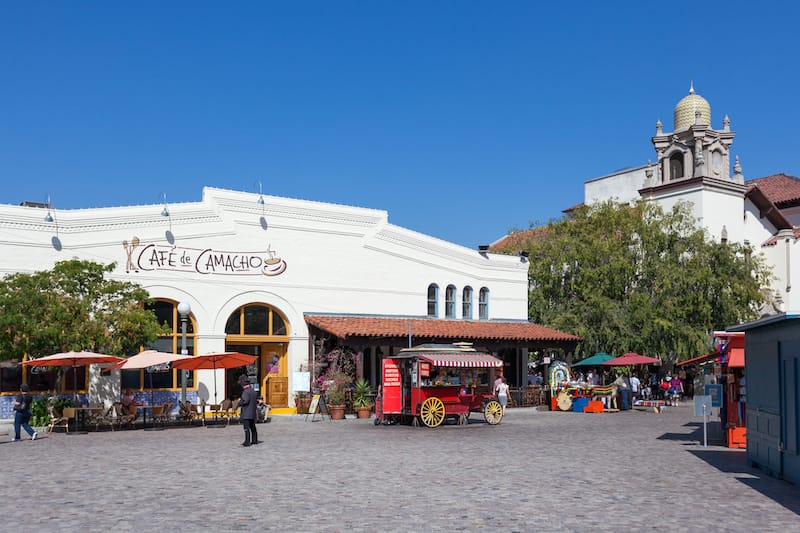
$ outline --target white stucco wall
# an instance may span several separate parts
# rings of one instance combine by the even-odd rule
[[[44,222],[45,209],[0,204],[0,274],[50,269],[56,261],[77,258],[103,263],[116,262],[113,278],[140,283],[154,297],[190,302],[197,325],[197,354],[225,350],[225,323],[232,312],[243,304],[258,302],[273,306],[286,316],[291,333],[288,354],[289,379],[308,358],[308,334],[303,313],[344,313],[425,316],[427,307],[427,286],[435,282],[440,288],[439,317],[443,317],[445,289],[451,283],[457,288],[456,318],[461,318],[461,291],[467,284],[473,288],[473,318],[478,318],[478,295],[482,286],[490,289],[489,318],[527,320],[527,265],[515,256],[486,254],[389,224],[387,211],[267,196],[263,207],[257,203],[258,195],[205,187],[201,202],[169,205],[170,217],[160,216],[162,205],[153,205],[56,211],[56,223]],[[280,275],[245,275],[231,272],[199,273],[193,268],[204,249],[266,258],[269,249],[286,267]],[[212,371],[200,371],[197,379],[207,385],[213,378]],[[126,272],[128,251],[133,261],[144,270]],[[175,263],[158,266],[149,260],[156,255]],[[139,246],[130,249],[135,236]]]

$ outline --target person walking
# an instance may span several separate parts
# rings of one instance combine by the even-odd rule
[[[29,386],[23,383],[20,388],[20,393],[16,398],[13,409],[15,414],[14,419],[14,425],[15,437],[11,440],[14,442],[21,440],[21,428],[24,428],[26,432],[30,435],[31,440],[35,440],[38,435],[29,424],[31,416],[31,409],[32,397],[29,393]]]
[[[495,391],[498,401],[501,405],[502,409],[502,415],[505,416],[505,411],[508,401],[509,391],[509,387],[507,381],[505,377],[501,377],[501,382],[496,386]]]
[[[632,398],[632,403],[634,403],[638,400],[640,395],[641,383],[636,374],[632,374],[630,378],[630,382]]]
[[[240,384],[243,388],[239,405],[241,412],[240,417],[244,431],[244,441],[241,446],[251,446],[259,443],[256,426],[257,408],[258,399],[256,393],[245,376],[244,379],[240,379]]]

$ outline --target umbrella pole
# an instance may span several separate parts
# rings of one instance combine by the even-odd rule
[[[216,368],[216,360],[212,360],[212,367],[214,387],[214,405],[220,406],[217,402],[217,391]],[[206,428],[212,427],[216,427],[220,428],[225,426],[214,424],[210,424],[205,426]],[[219,407],[216,408],[219,409]]]
[[[75,407],[79,407],[77,385],[77,366],[72,366],[73,372],[73,377],[74,399]],[[80,415],[78,414],[83,411],[75,410],[76,426],[76,430],[71,433],[67,432],[66,435],[70,435],[87,434],[87,431],[83,430],[81,425],[79,425],[79,421]]]

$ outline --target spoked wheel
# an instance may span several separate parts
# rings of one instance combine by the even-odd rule
[[[444,421],[445,415],[445,407],[442,401],[436,397],[431,397],[424,401],[420,408],[420,418],[424,425],[431,428],[438,427]]]
[[[503,412],[501,404],[495,400],[490,400],[485,404],[484,408],[484,412],[485,420],[491,425],[495,425],[499,424],[503,416]]]

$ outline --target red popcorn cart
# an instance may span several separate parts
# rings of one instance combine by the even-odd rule
[[[497,376],[501,375],[503,362],[490,354],[478,351],[467,343],[449,344],[426,344],[402,350],[395,355],[385,358],[382,363],[382,379],[380,395],[380,407],[376,409],[376,424],[409,422],[415,425],[421,423],[427,427],[439,427],[447,418],[463,425],[472,412],[482,412],[487,423],[494,425],[500,423],[503,415],[502,407],[494,395],[493,384]]]

